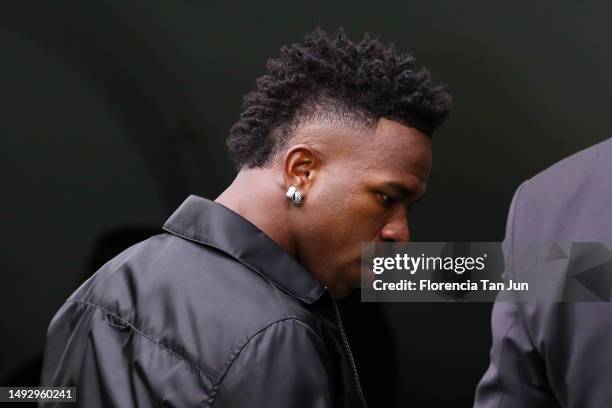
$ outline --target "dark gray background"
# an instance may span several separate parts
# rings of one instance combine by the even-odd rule
[[[226,3],[197,1],[29,1],[2,2],[0,6],[0,92],[2,263],[0,290],[0,379],[5,383],[41,352],[46,328],[55,311],[93,267],[92,252],[104,234],[126,228],[140,230],[155,229],[190,192],[214,199],[231,180],[235,172],[225,153],[223,140],[240,111],[242,95],[253,88],[255,78],[264,72],[265,59],[276,55],[281,44],[294,42],[318,25],[331,32],[342,25],[353,39],[368,31],[416,56],[419,63],[429,68],[437,79],[449,85],[456,105],[451,117],[434,138],[434,167],[427,197],[413,212],[412,233],[415,241],[495,241],[503,238],[506,213],[513,191],[521,181],[567,155],[609,137],[612,82],[612,5],[582,1],[406,1],[394,3],[316,2],[311,1]],[[490,304],[387,304],[378,311],[387,324],[387,343],[379,343],[377,330],[367,330],[368,319],[349,318],[359,364],[366,354],[383,362],[380,367],[365,362],[360,368],[374,406],[393,403],[384,398],[385,381],[395,375],[383,363],[397,367],[395,406],[471,406],[475,385],[488,364]]]

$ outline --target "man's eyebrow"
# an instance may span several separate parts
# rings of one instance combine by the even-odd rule
[[[384,184],[393,189],[400,195],[407,197],[414,195],[415,193],[414,191],[406,187],[406,186],[399,182],[393,181],[388,181]]]
[[[389,181],[384,184],[395,190],[402,198],[407,200],[413,198],[418,194],[415,190],[407,188],[404,184],[394,181]],[[419,195],[418,199],[413,202],[415,203],[421,201],[424,195]]]

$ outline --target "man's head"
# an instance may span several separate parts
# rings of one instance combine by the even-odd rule
[[[443,87],[433,84],[427,71],[416,68],[413,57],[396,53],[392,46],[386,46],[367,35],[360,43],[353,43],[341,31],[332,37],[317,29],[301,43],[281,48],[281,57],[268,61],[268,73],[257,80],[257,89],[245,97],[243,114],[232,129],[227,143],[240,172],[262,170],[277,187],[278,195],[269,200],[283,200],[284,214],[279,217],[278,211],[271,212],[290,239],[295,257],[322,283],[338,296],[344,296],[360,283],[360,248],[362,242],[381,241],[405,241],[409,240],[408,209],[424,194],[431,165],[430,135],[450,111],[450,97]],[[292,184],[304,195],[301,206],[291,206],[283,194]]]

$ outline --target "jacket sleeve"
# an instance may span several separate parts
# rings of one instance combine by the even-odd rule
[[[544,360],[533,343],[526,327],[520,303],[505,300],[494,303],[491,320],[492,330],[492,347],[490,353],[490,365],[477,387],[474,408],[490,408],[559,407],[548,385]],[[512,269],[516,265],[512,258],[515,240],[516,209],[520,204],[519,197],[522,186],[517,189],[513,198],[509,212],[505,237],[503,245],[506,262],[506,273],[513,273]]]
[[[168,407],[191,407],[202,406],[202,402],[209,400],[205,390],[210,389],[210,380],[196,367],[142,333],[131,324],[109,311],[91,303],[69,300],[55,316],[49,327],[41,380],[41,386],[59,386],[76,387],[76,404],[57,401],[40,402],[39,407],[51,408],[68,406],[89,408]]]
[[[331,369],[329,359],[323,341],[306,323],[293,318],[274,323],[250,338],[234,358],[221,382],[213,407],[218,408],[251,407],[283,408],[287,407],[298,408],[321,408],[335,406],[332,396],[332,379],[329,374]]]

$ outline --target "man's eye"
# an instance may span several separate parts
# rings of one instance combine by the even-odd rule
[[[383,193],[379,193],[379,196],[383,204],[383,205],[388,206],[394,203],[395,199],[394,197],[388,195]]]

